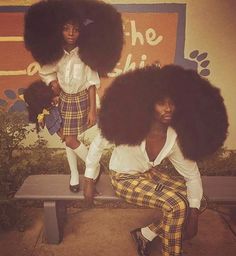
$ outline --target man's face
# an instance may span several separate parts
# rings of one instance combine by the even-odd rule
[[[76,45],[79,35],[79,26],[70,22],[69,22],[64,25],[62,34],[66,44],[74,46],[75,45]]]
[[[171,122],[173,114],[175,110],[175,106],[173,102],[168,96],[157,102],[156,103],[154,108],[155,112],[155,119],[160,122],[164,124],[168,124]]]

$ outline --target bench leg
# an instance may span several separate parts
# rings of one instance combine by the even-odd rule
[[[64,222],[66,214],[66,208],[64,202],[58,201],[45,201],[44,204],[44,221],[45,235],[47,243],[52,244],[56,244],[60,243],[63,238],[63,230]]]
[[[236,206],[234,206],[230,208],[230,215],[231,219],[235,225],[236,223]]]

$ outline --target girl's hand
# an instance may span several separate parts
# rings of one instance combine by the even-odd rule
[[[96,124],[96,111],[89,111],[87,119],[87,123],[88,127],[91,127]]]
[[[53,80],[55,81],[51,81],[50,84],[49,84],[52,89],[53,92],[55,96],[58,96],[60,93],[61,89],[59,84],[57,80]]]
[[[52,99],[52,103],[50,103],[54,106],[57,106],[59,102],[59,96],[57,96]]]

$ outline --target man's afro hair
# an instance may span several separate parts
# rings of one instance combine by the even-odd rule
[[[24,36],[25,46],[31,53],[35,60],[42,65],[51,64],[59,60],[63,55],[63,45],[62,28],[65,23],[72,19],[78,21],[80,29],[80,33],[78,42],[79,50],[79,55],[84,63],[94,70],[98,71],[101,76],[105,76],[109,72],[111,72],[120,58],[123,45],[123,31],[121,14],[111,5],[101,1],[91,0],[45,0],[31,5],[25,15]]]
[[[186,70],[181,67],[173,65],[168,65],[161,68],[152,65],[144,68],[129,72],[120,76],[115,79],[105,93],[101,101],[101,108],[99,114],[99,127],[103,136],[111,142],[117,145],[125,144],[132,145],[138,145],[144,140],[150,130],[151,125],[154,117],[154,106],[156,102],[166,96],[171,97],[175,104],[176,108],[171,125],[177,131],[179,144],[185,157],[194,160],[199,160],[208,155],[216,151],[219,147],[223,145],[227,135],[228,121],[225,105],[219,89],[215,87],[207,80],[201,77],[196,71],[190,70]]]

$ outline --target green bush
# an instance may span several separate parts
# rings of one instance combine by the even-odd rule
[[[234,150],[228,150],[225,148],[220,148],[217,152],[206,158],[198,163],[199,168],[202,175],[215,176],[236,176],[236,151]]]
[[[69,169],[64,150],[60,150],[47,148],[47,142],[38,134],[38,140],[33,145],[25,146],[23,143],[28,134],[35,131],[30,130],[28,124],[26,114],[19,112],[13,112],[9,113],[4,111],[4,109],[0,109],[0,172],[0,227],[5,229],[17,223],[17,219],[19,218],[19,204],[13,200],[13,196],[24,180],[28,175],[50,173],[69,173]]]

